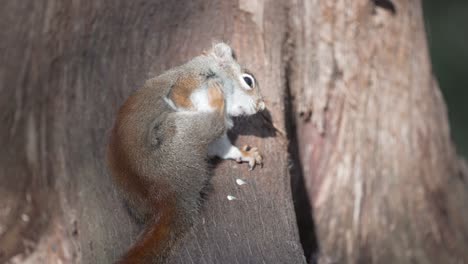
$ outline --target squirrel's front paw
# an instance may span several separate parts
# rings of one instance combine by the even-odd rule
[[[258,148],[246,145],[240,150],[242,155],[242,156],[237,159],[236,161],[240,163],[243,162],[248,162],[249,168],[249,170],[253,170],[257,164],[263,166],[263,159],[258,149]]]

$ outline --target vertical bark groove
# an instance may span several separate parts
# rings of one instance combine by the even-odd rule
[[[463,204],[467,199],[466,189],[459,179],[455,179],[458,163],[449,135],[444,105],[437,86],[433,82],[427,51],[420,1],[342,1],[299,1],[296,14],[309,13],[309,21],[297,24],[296,44],[291,87],[295,108],[302,112],[312,112],[310,120],[296,114],[297,133],[305,180],[311,201],[320,249],[320,262],[357,263],[365,262],[386,263],[449,263],[468,262],[463,249],[467,244],[468,215],[462,212]],[[317,54],[308,54],[310,49],[316,50]],[[311,74],[312,69],[317,69],[317,75]]]

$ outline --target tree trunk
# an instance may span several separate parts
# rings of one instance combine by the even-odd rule
[[[105,1],[20,1],[8,0],[0,10],[0,90],[1,144],[0,164],[0,263],[10,259],[14,263],[111,263],[131,245],[140,230],[128,215],[105,167],[104,150],[116,111],[123,101],[147,79],[184,62],[209,47],[214,40],[229,41],[240,59],[255,73],[268,104],[269,114],[238,122],[233,134],[237,145],[249,144],[258,146],[265,154],[265,167],[249,173],[246,167],[225,160],[217,165],[211,193],[204,204],[200,222],[171,256],[170,263],[305,263],[299,240],[290,187],[291,175],[302,245],[306,256],[313,255],[321,263],[467,263],[468,218],[463,207],[466,200],[467,180],[450,141],[444,105],[430,69],[419,1],[347,0],[332,1],[282,0],[196,1]],[[234,181],[239,178],[246,180],[248,185],[237,186]],[[226,195],[234,195],[238,200],[228,201]]]
[[[292,11],[293,39],[291,49],[289,82],[297,132],[298,151],[311,204],[317,236],[319,254],[315,255],[319,263],[468,263],[468,243],[467,176],[458,160],[450,139],[446,111],[442,97],[432,75],[427,49],[420,1],[300,1]]]
[[[2,48],[1,87],[2,127],[0,137],[3,148],[0,158],[2,188],[0,205],[10,213],[0,215],[2,227],[0,234],[1,263],[19,253],[11,262],[48,263],[109,263],[122,254],[136,238],[139,229],[128,215],[112,183],[104,161],[104,150],[116,112],[125,99],[147,79],[188,60],[211,46],[214,40],[224,40],[232,44],[241,62],[246,63],[259,80],[270,109],[270,114],[241,122],[234,134],[237,145],[250,144],[260,147],[265,157],[265,167],[248,173],[248,167],[225,161],[217,166],[211,193],[208,197],[199,223],[172,256],[171,263],[305,263],[298,235],[288,176],[287,138],[275,131],[284,126],[283,100],[284,72],[282,65],[282,46],[285,39],[287,23],[285,7],[281,1],[241,1],[237,3],[229,1],[104,1],[10,1],[4,3],[0,12]],[[248,185],[236,186],[237,178],[244,179]],[[238,200],[229,201],[226,195],[234,195]]]

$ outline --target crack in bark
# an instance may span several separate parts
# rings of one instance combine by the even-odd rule
[[[301,162],[299,151],[299,145],[296,130],[296,117],[293,102],[295,98],[293,98],[291,88],[291,77],[293,73],[294,54],[295,44],[294,40],[291,36],[295,31],[289,18],[282,48],[283,59],[284,91],[284,107],[286,136],[288,140],[289,172],[291,176],[291,188],[294,207],[300,240],[307,263],[317,263],[317,259],[319,247],[314,224],[312,209],[304,181],[303,168]],[[304,114],[302,111],[298,116],[302,119]],[[290,14],[290,7],[287,7],[286,13]]]
[[[391,0],[372,0],[374,4],[375,8],[376,7],[382,8],[388,11],[393,15],[396,15],[397,11],[395,6]]]

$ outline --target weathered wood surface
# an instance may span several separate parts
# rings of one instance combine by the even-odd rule
[[[148,78],[185,61],[208,47],[216,40],[229,41],[237,52],[239,59],[255,72],[268,102],[272,121],[279,130],[284,126],[283,100],[285,71],[282,54],[287,28],[286,5],[281,1],[162,1],[139,0],[135,1],[12,1],[3,2],[0,14],[1,62],[0,113],[2,124],[0,131],[0,164],[1,198],[0,263],[19,253],[11,262],[49,263],[111,263],[135,240],[138,228],[126,212],[111,181],[104,163],[104,149],[116,111],[125,98]],[[277,134],[270,123],[258,117],[242,123],[236,145],[247,143],[260,147],[265,156],[265,167],[249,173],[247,167],[230,162],[220,162],[213,180],[213,190],[205,205],[200,222],[170,260],[175,263],[305,263],[297,231],[289,183],[287,140],[284,135]],[[240,187],[234,182],[239,177],[249,184]],[[234,195],[239,200],[227,201],[226,195]]]
[[[290,88],[294,106],[300,156],[307,189],[309,193],[320,252],[316,257],[320,263],[468,263],[468,244],[467,175],[459,162],[450,139],[446,109],[438,87],[433,77],[429,60],[420,1],[366,1],[341,1],[295,1],[299,4],[292,10],[294,19],[291,64]]]
[[[0,130],[0,263],[18,253],[12,262],[47,263],[109,263],[122,253],[136,237],[138,229],[119,200],[104,164],[104,147],[116,111],[125,98],[148,78],[183,62],[218,40],[228,40],[237,51],[239,59],[255,72],[267,100],[271,115],[241,122],[234,134],[237,146],[247,143],[260,147],[265,152],[265,167],[249,173],[246,167],[230,162],[219,162],[213,182],[212,194],[208,197],[199,223],[170,259],[174,263],[305,263],[298,236],[291,195],[293,194],[305,253],[321,263],[468,263],[468,232],[466,166],[459,162],[450,139],[445,107],[432,73],[428,57],[420,1],[319,0],[161,1],[140,0],[134,1],[8,1],[0,8],[0,116],[2,123]],[[238,177],[249,183],[241,187],[235,184]],[[226,195],[236,196],[239,200],[227,201]],[[294,193],[290,190],[290,168]],[[294,162],[288,163],[288,151]]]

